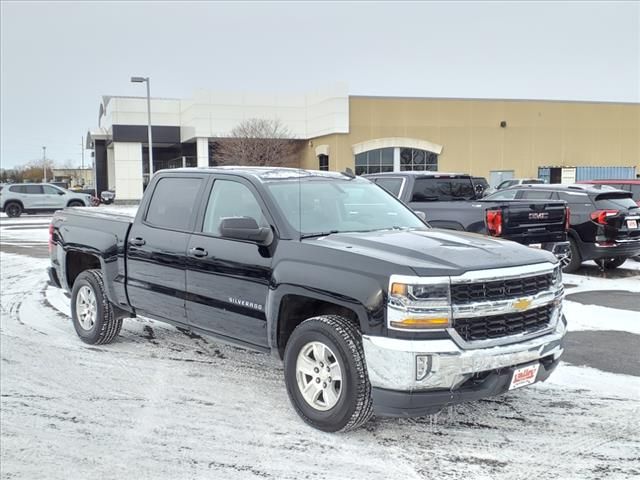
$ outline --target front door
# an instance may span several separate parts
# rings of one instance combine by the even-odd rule
[[[197,176],[168,176],[158,180],[154,187],[148,207],[142,206],[145,210],[132,226],[129,237],[127,264],[127,290],[130,302],[137,314],[163,318],[173,323],[187,325],[185,305],[186,279],[186,261],[187,247],[195,220],[205,179]]]
[[[43,200],[44,205],[48,208],[55,209],[64,208],[66,205],[67,197],[62,190],[50,185],[42,185],[44,191]]]
[[[257,193],[249,183],[236,177],[221,177],[215,179],[209,194],[202,224],[191,237],[188,247],[187,274],[187,314],[190,325],[214,334],[260,347],[268,347],[266,323],[266,302],[272,268],[272,260],[267,248],[252,242],[221,237],[220,226],[222,219],[229,217],[250,217],[255,219],[260,226],[269,226],[268,213]]]

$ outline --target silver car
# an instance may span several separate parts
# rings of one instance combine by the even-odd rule
[[[23,183],[21,184],[5,184],[0,187],[0,211],[6,213],[8,217],[19,217],[23,212],[28,213],[33,213],[58,210],[67,207],[91,206],[91,195],[80,193],[76,193],[51,184],[33,183]]]

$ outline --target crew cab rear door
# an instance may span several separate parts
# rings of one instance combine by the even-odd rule
[[[252,241],[239,240],[223,237],[220,228],[222,219],[237,217],[251,217],[262,227],[268,227],[272,224],[265,206],[257,191],[248,181],[239,177],[219,175],[215,177],[209,186],[195,232],[190,239],[187,250],[187,314],[190,325],[204,331],[254,347],[263,348],[269,346],[266,324],[266,302],[272,270],[272,258],[266,248]]]
[[[138,314],[162,318],[174,323],[187,325],[185,300],[186,292],[186,258],[188,242],[192,232],[206,180],[204,176],[184,175],[167,175],[159,178],[149,187],[153,190],[145,192],[145,199],[129,233],[127,251],[127,290],[130,303]]]

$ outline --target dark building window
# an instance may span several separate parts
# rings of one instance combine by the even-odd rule
[[[393,148],[383,148],[357,154],[355,158],[356,175],[369,174],[384,172],[393,172]]]
[[[400,148],[400,171],[438,171],[438,154],[424,150],[408,148]]]
[[[328,155],[320,154],[318,157],[319,166],[319,170],[324,171],[328,171],[329,169],[329,157]]]

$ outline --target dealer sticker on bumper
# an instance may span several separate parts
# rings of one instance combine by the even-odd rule
[[[536,362],[536,364],[525,366],[514,370],[513,375],[509,389],[510,390],[522,387],[528,385],[533,384],[536,380],[540,364]]]

